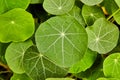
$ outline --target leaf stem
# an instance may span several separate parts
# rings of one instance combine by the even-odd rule
[[[111,15],[106,19],[108,20],[114,16],[114,15],[120,11],[120,7],[119,9],[115,11],[112,15]]]

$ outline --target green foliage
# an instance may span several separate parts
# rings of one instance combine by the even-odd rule
[[[120,0],[0,0],[0,80],[78,80],[119,80],[120,78],[120,37],[119,33],[120,23]]]

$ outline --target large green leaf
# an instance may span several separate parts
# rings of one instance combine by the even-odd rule
[[[117,43],[119,36],[119,30],[116,25],[113,24],[109,22],[105,19],[103,18],[101,18],[95,21],[97,22],[93,23],[95,24],[91,26],[86,28],[88,35],[88,46],[91,50],[96,51],[102,54],[104,54],[112,50],[117,44]]]
[[[33,80],[24,73],[22,74],[18,74],[14,73],[10,80]]]
[[[78,62],[71,67],[69,71],[71,73],[78,73],[82,71],[84,71],[91,67],[93,64],[96,58],[97,57],[96,52],[94,52],[89,49],[88,49],[85,54],[83,58]]]
[[[37,30],[35,35],[36,41],[37,46],[39,51],[45,55],[53,61],[60,66],[67,67],[69,67],[78,61],[82,58],[87,48],[87,34],[83,26],[78,23],[73,17],[63,16],[57,16],[59,17],[55,17],[51,18],[45,22],[41,24]]]
[[[106,77],[109,77],[120,78],[120,53],[114,53],[110,55],[105,59],[105,60],[103,64],[103,71]]]
[[[75,0],[44,0],[43,5],[44,8],[48,13],[56,15],[60,15],[64,14],[68,12],[73,8]]]
[[[75,79],[67,78],[49,78],[47,79],[45,80],[73,80]]]
[[[30,41],[25,41],[27,42],[15,43],[11,43],[8,47],[6,51],[5,58],[9,67],[13,72],[18,73],[24,73],[23,62],[24,54],[28,47],[29,48],[31,45],[32,47],[32,42]]]
[[[73,17],[83,26],[85,26],[86,25],[81,13],[81,9],[79,7],[75,6],[74,6],[72,10],[68,13],[67,14],[68,16],[72,16]]]
[[[24,10],[19,8],[17,8],[12,10],[11,10],[4,14],[0,15],[0,42],[4,42],[5,43],[13,41],[13,42],[24,41],[30,37],[31,37],[34,32],[34,21],[32,15]]]
[[[46,80],[44,79],[53,77],[55,78],[56,77],[64,77],[67,73],[67,69],[60,67],[54,64],[55,63],[40,53],[38,51],[36,47],[34,46],[31,47],[27,50],[25,54],[23,64],[24,62],[24,68],[26,73],[34,80]]]
[[[21,0],[0,0],[0,14],[5,12],[14,8],[21,8],[26,9],[28,6],[30,2],[30,0],[23,0],[25,1]]]
[[[96,6],[90,6],[84,5],[82,8],[82,14],[85,21],[87,25],[91,25],[95,22],[94,21],[102,17],[105,17],[103,12],[100,7]]]
[[[81,1],[85,4],[91,6],[99,4],[104,0],[79,0]]]

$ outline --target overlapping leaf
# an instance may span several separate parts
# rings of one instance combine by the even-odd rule
[[[101,18],[97,20],[94,24],[94,25],[91,26],[86,28],[88,35],[88,46],[91,50],[96,51],[99,53],[104,54],[112,50],[117,44],[119,36],[119,30],[116,25],[113,24],[109,22],[105,19],[103,18]]]
[[[47,79],[45,80],[73,80],[75,79],[67,78],[49,78]]]
[[[25,41],[27,42],[15,43],[11,43],[7,49],[6,52],[5,57],[8,65],[11,70],[16,73],[24,73],[23,62],[24,54],[28,47],[29,48],[31,45],[32,47],[32,42],[30,41]]]
[[[68,12],[73,8],[75,0],[44,0],[43,5],[44,8],[48,13],[56,15],[60,15],[64,14]]]
[[[64,67],[69,67],[78,61],[82,58],[87,48],[87,34],[83,26],[78,23],[73,17],[63,16],[57,16],[59,17],[54,17],[41,24],[37,30],[35,35],[36,41],[37,46],[39,51],[41,52],[57,64]]]
[[[90,6],[84,5],[82,8],[82,14],[84,19],[86,23],[86,24],[90,26],[91,25],[98,19],[102,17],[104,18],[105,17],[103,12],[100,7],[96,6]]]
[[[55,64],[53,63],[55,62],[53,62],[49,59],[40,53],[38,51],[36,47],[34,46],[31,47],[27,50],[25,54],[23,63],[24,65],[25,72],[34,80],[45,80],[46,78],[55,77],[64,77],[67,73],[67,69],[66,69],[62,67],[60,67]]]
[[[0,15],[0,42],[4,42],[5,43],[13,41],[14,42],[24,41],[30,37],[31,37],[34,32],[34,21],[32,15],[24,10],[19,8],[14,8],[16,9],[11,10],[4,14]]]
[[[83,26],[85,26],[86,25],[81,13],[81,9],[79,7],[75,6],[74,6],[72,10],[68,13],[67,14],[68,16],[72,16],[73,17]]]

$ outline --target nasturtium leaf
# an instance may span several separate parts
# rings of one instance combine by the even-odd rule
[[[116,25],[115,25],[111,23],[105,19],[103,18],[99,18],[101,19],[96,20],[94,24],[93,25],[86,28],[86,30],[88,34],[88,46],[91,50],[96,51],[101,54],[104,54],[112,50],[117,44],[119,36],[119,30]]]
[[[45,80],[73,80],[75,79],[67,78],[49,78],[47,79]]]
[[[116,78],[99,78],[96,80],[120,80],[120,79]]]
[[[30,0],[0,0],[0,14],[12,9],[16,8],[20,8],[25,9],[27,8],[30,2]]]
[[[58,77],[64,77],[67,73],[67,69],[66,69],[62,67],[60,67],[54,64],[54,62],[49,59],[45,56],[43,55],[39,52],[38,51],[36,47],[37,46],[33,46],[29,48],[26,52],[24,58],[24,62],[23,60],[24,67],[26,74],[32,78],[34,80],[44,80],[47,78],[55,77],[53,78]]]
[[[34,4],[43,3],[44,0],[31,0],[31,4]]]
[[[16,9],[13,9],[4,14],[0,15],[0,42],[4,42],[5,43],[13,41],[14,42],[24,41],[33,35],[34,31],[34,20],[31,14],[27,12],[23,9],[18,8],[14,8]]]
[[[47,56],[49,58],[53,61],[58,65],[64,67],[69,67],[74,64],[82,58],[87,48],[88,38],[87,39],[87,34],[83,26],[79,24],[80,23],[73,18],[74,17],[62,16],[58,16],[56,17],[50,18],[50,19],[40,25],[36,32],[35,36],[36,40],[37,47],[39,51],[43,53],[43,55]]]
[[[116,4],[120,7],[120,0],[115,0]]]
[[[102,17],[105,17],[103,12],[101,8],[97,6],[91,6],[83,5],[82,12],[83,17],[87,25],[89,25],[89,26],[93,24],[95,20],[96,20]]]
[[[43,7],[48,13],[56,15],[60,15],[64,14],[68,12],[73,8],[75,1],[76,0],[44,0],[43,5]]]
[[[106,77],[109,77],[120,78],[120,53],[114,53],[110,55],[104,60],[103,67],[103,71]]]
[[[33,80],[29,77],[28,76],[28,75],[24,73],[22,74],[18,74],[14,73],[10,80]]]
[[[13,72],[18,73],[24,73],[23,62],[24,54],[28,47],[29,48],[31,45],[32,47],[32,41],[25,41],[27,42],[15,43],[11,43],[8,47],[6,51],[5,58],[9,67]]]
[[[75,6],[74,6],[72,10],[68,13],[67,14],[68,16],[72,16],[73,17],[83,26],[85,26],[86,25],[81,13],[81,9],[79,7]]]
[[[91,67],[93,64],[96,58],[97,57],[96,52],[94,52],[89,49],[88,49],[85,54],[83,58],[78,62],[71,67],[69,71],[71,73],[78,73],[82,71],[84,71]]]
[[[87,5],[91,6],[99,4],[104,0],[79,0],[82,2]]]

